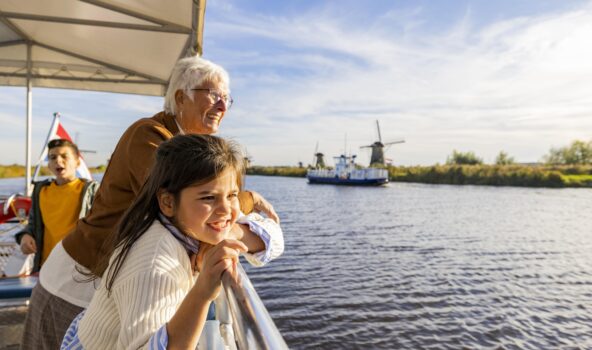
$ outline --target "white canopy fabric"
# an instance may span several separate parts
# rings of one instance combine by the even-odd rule
[[[180,57],[202,54],[203,31],[206,0],[0,0],[0,86],[27,86],[27,164],[26,193],[30,187],[31,87],[60,88],[164,96],[173,65]]]
[[[32,86],[154,95],[164,95],[173,64],[181,57],[202,53],[203,20],[205,11],[205,0],[13,0],[1,0],[0,5],[0,85],[17,86],[27,86],[27,77],[30,72]]]

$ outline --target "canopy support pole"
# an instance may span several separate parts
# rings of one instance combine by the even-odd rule
[[[25,186],[25,190],[24,194],[28,197],[31,193],[31,152],[32,118],[32,77],[31,79],[32,71],[32,59],[31,55],[32,47],[31,43],[27,43],[27,81],[26,104],[27,113],[26,120],[26,169]]]

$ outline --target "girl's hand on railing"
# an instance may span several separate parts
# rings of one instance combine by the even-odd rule
[[[221,280],[222,274],[227,271],[235,275],[236,266],[240,252],[247,252],[247,247],[241,242],[237,240],[232,240],[228,239],[221,242],[214,246],[204,247],[200,247],[200,252],[197,257],[197,267],[200,273],[194,288],[199,288],[199,294],[206,300],[213,301],[218,295],[221,288]]]

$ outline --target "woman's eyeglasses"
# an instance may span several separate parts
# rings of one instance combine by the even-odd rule
[[[209,96],[213,101],[213,104],[217,104],[220,100],[221,101],[223,102],[227,110],[232,106],[233,102],[233,100],[231,96],[225,94],[220,91],[215,89],[203,88],[195,88],[190,90],[195,91],[207,91]]]

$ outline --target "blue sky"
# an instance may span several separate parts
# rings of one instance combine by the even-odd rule
[[[345,151],[356,153],[363,164],[369,160],[369,153],[358,148],[376,140],[375,120],[380,120],[383,142],[403,138],[407,142],[390,147],[386,155],[397,165],[427,165],[444,162],[453,149],[473,152],[490,163],[502,149],[521,162],[538,161],[553,147],[565,146],[575,139],[591,140],[592,119],[592,1],[544,0],[458,1],[454,0],[408,1],[239,1],[215,0],[207,3],[204,42],[204,57],[221,64],[229,71],[235,104],[223,122],[220,135],[238,140],[244,146],[256,165],[295,165],[300,161],[310,164],[317,141],[320,150],[329,157]],[[33,91],[33,159],[38,155],[54,111],[62,112],[64,126],[74,137],[77,133],[80,147],[98,151],[85,157],[91,165],[104,164],[124,129],[138,118],[152,115],[162,109],[162,98],[38,88]],[[25,89],[0,87],[0,164],[24,163]]]

